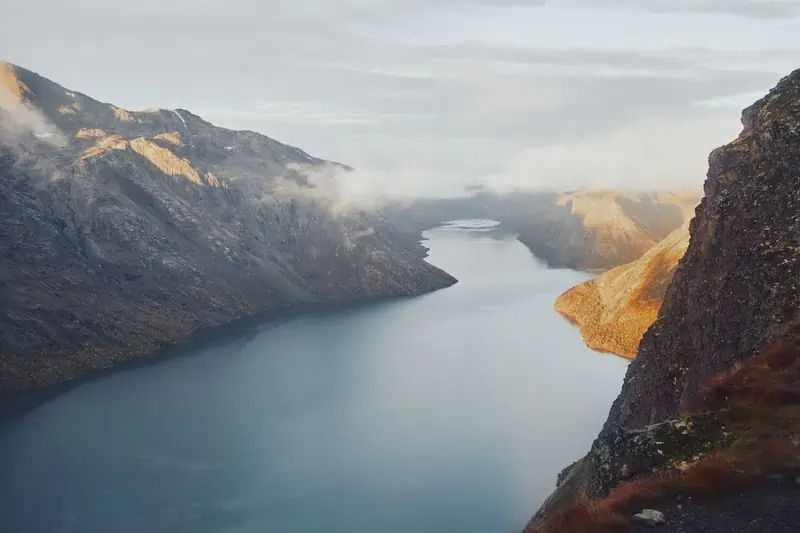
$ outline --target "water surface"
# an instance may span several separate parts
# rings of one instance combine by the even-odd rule
[[[191,354],[89,380],[0,426],[0,528],[11,533],[474,533],[510,533],[519,529],[553,487],[558,471],[587,450],[619,389],[627,362],[586,350],[577,332],[551,309],[557,294],[588,277],[575,271],[545,269],[516,239],[487,232],[483,223],[463,221],[427,232],[430,261],[457,276],[458,285],[429,295],[266,322],[243,332],[235,327],[220,341],[191,345]]]

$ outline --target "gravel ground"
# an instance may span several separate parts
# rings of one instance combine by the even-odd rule
[[[800,485],[792,478],[780,481],[771,481],[759,488],[709,503],[682,503],[680,509],[677,503],[657,508],[665,514],[667,523],[654,528],[636,524],[633,529],[636,533],[652,532],[665,533],[767,533],[800,532]]]

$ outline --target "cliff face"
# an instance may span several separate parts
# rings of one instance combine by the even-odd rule
[[[601,497],[630,473],[622,443],[630,441],[631,430],[672,418],[690,403],[710,377],[756,355],[770,340],[792,324],[800,311],[800,69],[782,80],[768,95],[743,112],[743,131],[735,141],[711,153],[705,195],[690,226],[690,244],[668,287],[658,317],[642,339],[636,360],[630,365],[621,393],[611,408],[608,420],[588,455],[563,472],[557,488],[534,519],[533,524],[562,506],[578,499]]]
[[[297,304],[416,294],[450,285],[456,280],[423,261],[424,248],[398,231],[380,214],[351,208],[338,193],[336,178],[346,167],[321,160],[256,133],[218,128],[185,110],[127,111],[66,89],[22,68],[0,63],[0,289],[0,394],[59,382],[136,357],[181,340],[194,331],[266,309]]]
[[[638,427],[674,415],[709,377],[730,367],[741,359],[753,356],[779,331],[800,312],[800,71],[794,71],[765,97],[743,112],[744,130],[736,140],[712,153],[703,199],[690,226],[691,242],[667,290],[658,319],[644,337],[636,361],[631,366],[620,396],[613,408],[609,420],[625,427]]]
[[[554,306],[557,311],[579,327],[587,346],[598,351],[613,353],[631,359],[635,357],[642,336],[657,317],[666,289],[689,242],[688,222],[652,248],[639,259],[631,263],[617,267],[601,274],[595,278],[570,289],[558,297]]]

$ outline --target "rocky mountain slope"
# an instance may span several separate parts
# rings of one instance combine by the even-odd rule
[[[534,220],[520,227],[520,240],[528,246],[535,255],[542,258],[551,265],[588,270],[604,270],[636,260],[689,219],[701,196],[699,191],[690,190],[669,192],[641,192],[617,190],[587,190],[562,195],[557,198],[555,205],[543,220]]]
[[[422,200],[394,206],[391,211],[392,219],[412,231],[419,231],[449,220],[463,218],[490,218],[500,222],[503,229],[519,234],[519,240],[537,256],[551,266],[590,270],[603,270],[624,264],[637,259],[693,216],[694,210],[702,195],[698,190],[665,191],[586,190],[562,194],[519,191],[500,195],[487,191],[481,191],[465,198]]]
[[[357,210],[340,195],[336,180],[345,166],[323,161],[257,133],[219,128],[184,110],[127,111],[67,89],[20,67],[0,62],[0,286],[0,394],[59,382],[148,353],[186,338],[192,332],[271,308],[300,304],[419,294],[455,283],[454,278],[424,262],[424,248],[391,225],[380,213]]]
[[[700,441],[719,445],[732,432],[723,426],[717,438],[686,427],[686,414],[713,376],[731,370],[734,374],[714,408],[731,417],[751,413],[747,420],[733,420],[733,429],[746,431],[739,444],[758,443],[764,432],[752,433],[753,428],[770,417],[780,415],[767,429],[796,449],[794,429],[800,383],[796,378],[800,355],[796,324],[790,348],[779,349],[736,374],[737,364],[751,359],[775,338],[785,334],[800,312],[800,69],[783,79],[770,93],[742,113],[743,131],[735,141],[712,152],[704,197],[690,226],[690,244],[668,287],[658,317],[642,339],[636,359],[631,363],[621,392],[612,407],[606,424],[587,455],[559,475],[558,486],[528,527],[536,531],[556,510],[579,501],[604,497],[619,483],[653,471],[647,467],[647,458],[666,457],[659,438],[650,442],[654,427],[669,423],[685,436],[700,435]],[[744,411],[730,402],[738,395],[751,402]],[[649,442],[657,445],[644,451],[640,445]],[[697,459],[690,453],[689,465]]]
[[[631,359],[635,357],[642,336],[657,317],[666,289],[689,242],[688,222],[635,261],[609,270],[590,280],[570,289],[558,297],[554,306],[557,311],[579,327],[587,346],[597,351],[613,353]]]

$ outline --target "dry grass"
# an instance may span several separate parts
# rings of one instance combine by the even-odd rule
[[[11,64],[4,62],[0,62],[0,87],[4,87],[8,93],[11,101],[7,105],[20,104],[25,103],[27,95],[30,94],[30,90],[19,78],[15,69]]]
[[[155,135],[154,139],[163,140],[171,143],[176,146],[183,146],[183,142],[181,137],[178,132],[166,132]]]
[[[82,128],[76,133],[76,138],[102,138],[107,136],[107,133],[100,129],[96,128]]]
[[[187,159],[178,157],[171,150],[162,147],[151,140],[141,137],[129,141],[118,135],[107,135],[100,129],[83,129],[78,132],[77,137],[82,138],[98,138],[97,143],[83,152],[80,159],[82,162],[90,158],[97,157],[111,150],[125,150],[129,148],[148,160],[166,175],[175,176],[182,176],[198,185],[205,185],[198,173]]]
[[[58,108],[58,112],[62,114],[75,114],[75,112],[81,110],[81,106],[79,102],[74,102],[68,105],[63,105]]]
[[[177,156],[168,149],[159,146],[150,140],[143,138],[138,138],[130,141],[130,147],[136,152],[146,158],[157,167],[165,174],[173,176],[177,175],[181,175],[198,185],[202,185],[203,183],[197,171],[193,168],[188,160]]]
[[[113,150],[123,150],[128,147],[128,143],[125,139],[118,135],[109,135],[111,136],[101,137],[93,147],[89,148],[82,153],[80,160],[82,162],[90,158],[99,156],[108,151]]]
[[[800,344],[788,338],[769,346],[758,356],[743,363],[728,373],[716,377],[691,405],[690,413],[717,411],[732,430],[734,438],[711,455],[692,464],[683,471],[672,471],[642,478],[619,486],[607,497],[601,500],[584,502],[558,510],[534,531],[544,533],[615,533],[629,529],[628,517],[644,508],[654,507],[680,497],[691,497],[697,500],[713,499],[758,484],[766,474],[780,472],[796,472],[800,464]]]
[[[139,122],[139,120],[132,114],[126,110],[112,105],[111,107],[115,116],[120,120],[124,122]]]

